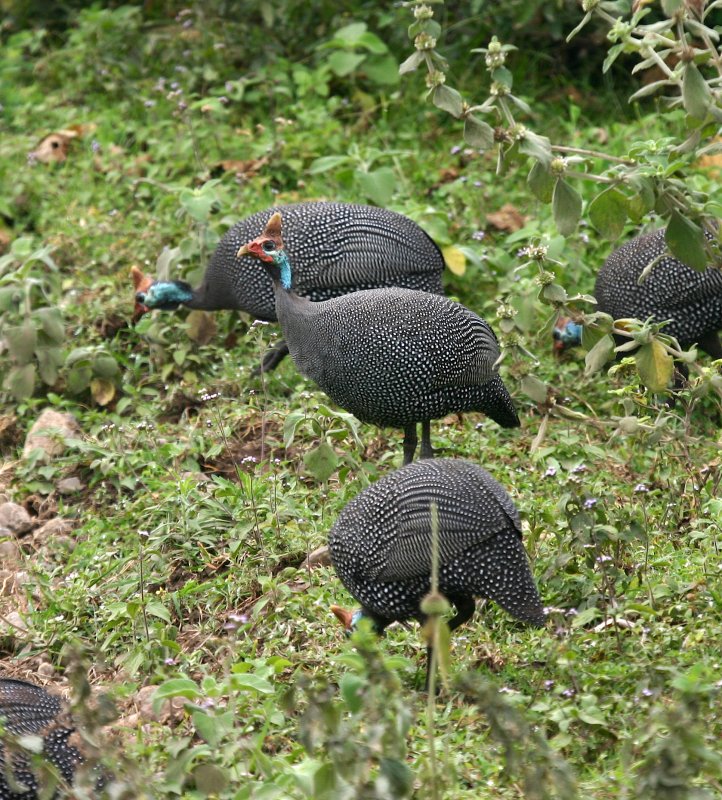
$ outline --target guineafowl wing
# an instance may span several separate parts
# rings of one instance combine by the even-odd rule
[[[469,462],[441,459],[433,464],[440,467],[432,476],[429,470],[429,462],[419,462],[424,471],[407,470],[396,483],[397,509],[395,535],[386,541],[386,551],[370,578],[390,582],[430,574],[432,537],[431,530],[431,502],[437,503],[439,522],[439,564],[449,563],[463,553],[500,534],[511,533],[520,538],[521,530],[519,515],[510,498],[491,476],[479,467]]]
[[[0,717],[6,730],[15,734],[36,734],[40,732],[57,718],[61,711],[62,706],[60,698],[48,692],[44,688],[21,680],[11,679],[0,679]]]

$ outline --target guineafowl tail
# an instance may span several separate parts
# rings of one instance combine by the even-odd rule
[[[520,422],[511,397],[500,377],[496,377],[479,387],[479,404],[478,409],[502,427],[508,428],[519,427]]]

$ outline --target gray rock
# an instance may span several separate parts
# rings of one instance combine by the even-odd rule
[[[81,434],[81,430],[76,420],[71,414],[58,412],[53,409],[45,409],[33,425],[27,435],[23,450],[23,456],[26,460],[34,450],[39,449],[43,451],[43,460],[49,460],[53,457],[60,455],[66,450],[65,439],[70,438],[76,438]]]
[[[32,520],[25,508],[13,502],[0,503],[0,528],[5,528],[17,535],[25,533],[32,528]]]
[[[308,556],[302,563],[299,568],[304,569],[309,567],[322,566],[331,566],[331,560],[328,546],[324,545],[311,552]]]
[[[83,490],[86,486],[76,477],[68,477],[59,480],[56,486],[58,492],[62,495],[68,495],[75,494]]]

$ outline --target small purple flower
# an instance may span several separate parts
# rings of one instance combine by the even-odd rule
[[[183,111],[187,109],[188,108],[187,103],[183,102],[185,101],[180,101],[177,107],[179,111]]]
[[[177,663],[175,659],[171,657],[167,657],[169,658],[164,659],[164,664],[167,666],[173,666]]]
[[[586,471],[587,467],[582,463],[581,463],[577,465],[570,471],[575,474],[580,473]]]
[[[174,82],[171,82],[170,87],[172,90],[177,90],[180,88],[180,84],[176,81],[172,81]]]
[[[580,236],[581,241],[585,244],[589,244],[589,238],[588,234],[584,233],[581,233]]]
[[[566,612],[566,616],[568,617],[572,617],[577,615],[578,613],[577,609],[575,608],[569,608]]]
[[[466,176],[462,176],[459,178],[459,182],[461,183],[465,183],[468,181],[468,177]]]
[[[594,507],[597,503],[598,502],[597,498],[590,497],[585,500],[583,505],[585,509],[590,509]]]
[[[222,105],[228,105],[230,101],[229,101],[228,97],[224,96],[220,96],[219,99],[218,97],[219,101]]]
[[[565,697],[569,698],[574,696],[576,693],[574,689],[573,688],[569,688],[564,690],[561,694]]]
[[[634,488],[634,492],[637,493],[644,493],[649,492],[649,491],[648,487],[644,484],[642,483],[638,483]]]
[[[472,239],[476,240],[477,241],[482,241],[485,237],[485,231],[481,230],[476,230],[472,235]]]
[[[182,24],[183,29],[188,29],[192,27],[193,23],[192,19],[187,19],[189,20],[185,20]]]
[[[29,152],[27,155],[27,162],[28,166],[34,166],[37,162],[37,156],[35,152],[33,151],[34,152]]]
[[[650,697],[654,694],[652,690],[648,688],[644,688],[641,693],[645,697]]]
[[[228,619],[239,624],[245,624],[250,620],[247,614],[240,614],[230,613]]]
[[[156,101],[149,99],[144,101],[144,105],[146,108],[150,108],[155,106],[156,105]]]
[[[214,708],[216,705],[216,701],[211,698],[205,698],[207,699],[203,700],[200,704],[202,708]]]
[[[235,85],[234,83],[230,81],[226,81],[224,85],[226,91],[230,93],[234,91]]]
[[[596,558],[596,562],[599,563],[604,563],[612,560],[612,557],[608,555],[601,555]]]
[[[473,186],[477,188],[481,188],[483,186],[482,182],[477,180],[478,181],[474,181]]]
[[[139,529],[138,534],[140,538],[145,539],[149,538],[150,534],[148,530],[140,530]]]
[[[101,148],[101,146],[99,142],[95,139],[93,139],[91,143],[91,148],[94,153],[96,153],[100,152]]]
[[[548,691],[552,689],[555,683],[554,680],[549,679],[544,681],[544,689]]]
[[[461,146],[457,145],[455,145],[451,147],[450,152],[451,155],[455,155],[461,152]]]
[[[556,475],[557,471],[556,467],[552,466],[549,466],[545,472],[543,477],[553,477]]]
[[[246,456],[241,460],[241,464],[245,464],[250,463],[254,464],[257,463],[257,458],[254,456]]]

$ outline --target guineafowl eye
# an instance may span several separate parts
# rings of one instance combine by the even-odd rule
[[[272,252],[276,250],[276,246],[274,242],[269,240],[266,241],[262,243],[262,249],[266,252]]]

